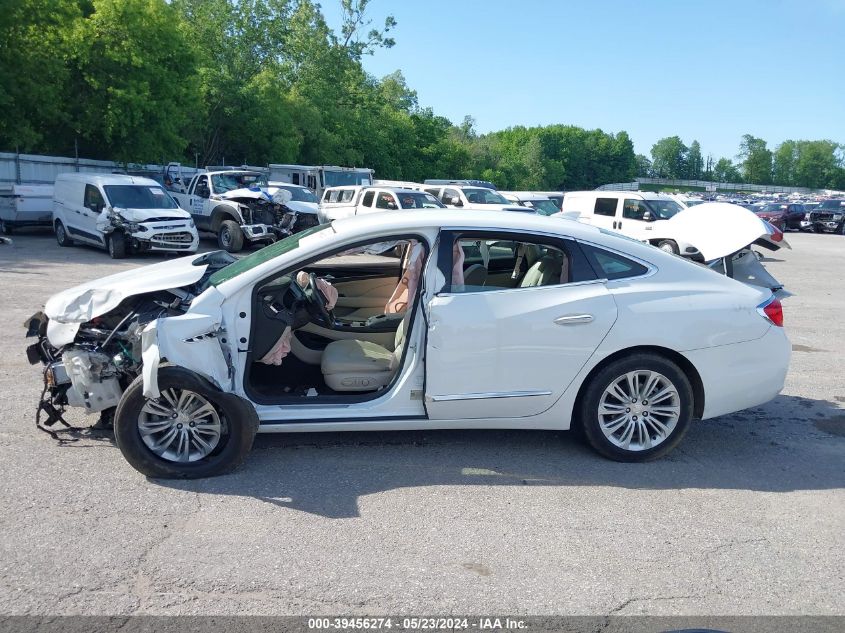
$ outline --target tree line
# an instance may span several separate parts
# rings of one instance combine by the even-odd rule
[[[697,179],[724,182],[806,187],[845,190],[845,161],[843,155],[844,145],[828,140],[787,140],[770,150],[765,140],[746,133],[741,139],[736,162],[724,157],[714,162],[712,155],[703,160],[699,142],[695,140],[687,147],[678,135],[661,139],[651,148],[651,160],[641,155],[637,155],[638,175],[678,179]]]
[[[636,155],[629,134],[561,125],[519,127],[478,135],[471,116],[456,124],[419,104],[417,95],[399,71],[378,79],[364,71],[362,59],[378,49],[394,46],[395,19],[390,15],[375,23],[369,16],[370,0],[340,0],[342,22],[337,30],[330,28],[317,2],[305,0],[0,0],[0,146],[1,150],[78,156],[139,163],[177,160],[198,165],[292,163],[373,167],[379,178],[417,181],[427,178],[482,178],[507,189],[552,190],[592,188],[604,183],[629,181],[638,175],[697,175],[754,176],[760,152],[755,145],[743,163],[703,161],[697,141],[686,147],[677,136],[659,141],[650,159]],[[814,144],[800,140],[771,152],[770,179],[803,183],[820,179],[814,167],[824,153]],[[841,177],[841,160],[822,171],[825,186]]]

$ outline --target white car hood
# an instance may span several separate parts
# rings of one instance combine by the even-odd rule
[[[70,288],[50,297],[46,304],[44,312],[50,320],[66,324],[81,324],[112,310],[128,297],[156,291],[186,286],[195,283],[201,279],[208,265],[204,262],[197,265],[192,264],[197,260],[202,261],[207,255],[192,255],[122,272]]]
[[[285,204],[290,209],[299,213],[316,214],[319,207],[318,203],[291,200]]]
[[[127,221],[140,223],[148,221],[153,218],[180,221],[189,220],[191,217],[187,211],[180,209],[138,209],[117,207],[112,210],[119,214]],[[102,212],[107,214],[107,211]]]
[[[771,250],[776,250],[783,246],[791,248],[783,238],[782,232],[747,209],[737,205],[719,202],[699,204],[685,209],[663,223],[662,234],[695,246],[701,253],[705,261],[710,261],[731,255],[762,239]]]

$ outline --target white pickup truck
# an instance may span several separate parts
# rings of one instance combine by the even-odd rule
[[[300,205],[293,201],[296,193],[289,190],[287,186],[271,186],[262,172],[248,170],[221,170],[195,174],[184,191],[169,191],[177,203],[191,214],[198,230],[214,233],[221,248],[229,252],[241,251],[245,242],[265,244],[317,224],[315,204]]]
[[[320,222],[324,223],[343,218],[371,213],[403,209],[436,208],[446,207],[433,196],[423,191],[398,187],[381,187],[341,186],[327,188],[324,192],[318,214]]]

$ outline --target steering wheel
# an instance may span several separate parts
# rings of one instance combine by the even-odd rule
[[[314,321],[319,324],[329,328],[333,327],[335,320],[333,312],[327,308],[327,303],[324,295],[317,285],[317,277],[315,273],[310,273],[309,278],[307,291],[303,290],[295,278],[291,284],[291,288],[295,296],[299,299],[303,300],[305,308]]]

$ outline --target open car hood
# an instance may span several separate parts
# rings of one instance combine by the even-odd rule
[[[201,255],[194,255],[166,261],[126,271],[105,277],[70,288],[52,296],[47,302],[44,311],[50,320],[68,324],[72,323],[81,324],[112,310],[128,297],[163,290],[178,288],[194,284],[202,278],[210,263],[222,264],[221,252],[214,252]],[[228,255],[230,262],[235,260]]]
[[[667,235],[695,246],[701,253],[705,261],[711,261],[729,256],[755,244],[771,250],[777,250],[782,247],[791,248],[784,238],[781,231],[751,211],[740,206],[728,203],[715,202],[699,204],[685,209],[666,221],[664,231]]]

